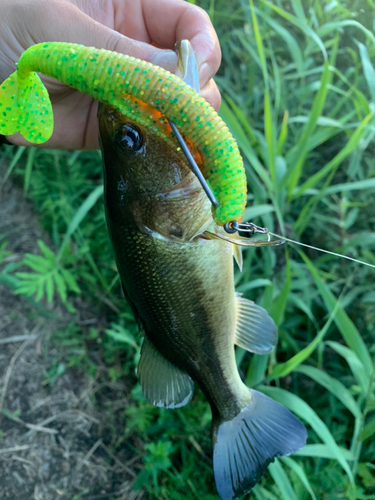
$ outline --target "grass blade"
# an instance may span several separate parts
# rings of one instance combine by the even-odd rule
[[[257,288],[261,288],[272,285],[271,281],[267,279],[264,279],[260,278],[246,283],[237,287],[236,286],[236,291],[240,293]]]
[[[350,392],[340,381],[332,377],[320,369],[310,366],[304,365],[296,367],[295,371],[303,374],[309,377],[330,391],[356,418],[360,419],[362,415],[360,408]]]
[[[66,244],[68,243],[70,237],[79,226],[82,221],[87,214],[95,204],[99,198],[103,195],[103,186],[101,185],[95,188],[87,197],[78,209],[72,219],[68,227],[67,231],[65,235],[59,251],[59,259],[62,254]]]
[[[12,172],[14,168],[18,162],[26,148],[25,146],[19,146],[18,148],[17,146],[17,151],[13,157],[5,174],[0,184],[0,186],[4,185],[4,184]]]
[[[300,1],[301,0],[291,0],[291,3],[294,11],[296,15],[302,22],[306,23],[306,19],[303,7]]]
[[[275,5],[271,3],[266,0],[261,0],[263,4],[267,5],[269,7],[273,10],[283,18],[291,23],[295,26],[302,31],[316,43],[320,49],[323,55],[325,60],[327,60],[327,53],[324,44],[321,39],[308,25],[304,23],[299,19],[286,11]]]
[[[304,182],[293,195],[293,198],[298,198],[308,189],[313,187],[322,179],[333,171],[334,171],[339,167],[343,160],[347,158],[358,146],[360,141],[362,138],[364,129],[374,115],[375,111],[371,111],[364,119],[352,135],[346,145],[334,158],[315,174]]]
[[[28,152],[26,165],[25,169],[24,188],[24,196],[26,195],[29,188],[32,170],[34,162],[36,150],[37,149],[32,147],[28,149]]]
[[[250,4],[251,16],[253,25],[254,35],[260,62],[263,75],[264,83],[265,81],[266,88],[268,88],[268,78],[267,67],[262,38],[257,20],[253,3],[253,0],[250,0]]]
[[[316,497],[308,479],[303,469],[296,461],[289,457],[285,456],[280,459],[286,464],[286,465],[292,469],[299,478],[304,485],[313,500],[316,500]]]
[[[280,491],[282,497],[286,500],[297,500],[297,497],[291,484],[286,474],[279,461],[275,458],[275,462],[270,464],[268,468],[269,471],[276,484]]]
[[[311,445],[306,445],[301,449],[294,453],[293,455],[311,457],[331,459],[336,459],[335,455],[333,454],[331,450],[327,445],[323,444],[309,444]],[[346,448],[339,447],[340,454],[348,461],[353,461],[354,457],[350,450],[344,449]]]
[[[253,488],[252,492],[255,496],[257,500],[279,500],[279,498],[258,484]]]
[[[269,92],[266,88],[264,99],[264,125],[265,135],[268,147],[268,163],[270,174],[271,179],[275,186],[276,183],[276,178],[275,155],[275,138],[273,128],[273,123],[272,110]]]
[[[326,425],[309,405],[297,396],[282,389],[275,387],[263,386],[259,389],[273,399],[285,406],[307,422],[314,430],[331,451],[334,457],[340,464],[347,474],[352,484],[354,483],[354,480],[352,472],[346,459],[341,452],[334,438]]]
[[[262,71],[265,86],[264,97],[264,128],[267,145],[268,161],[268,165],[271,179],[274,184],[276,180],[275,159],[275,142],[273,130],[273,125],[271,101],[270,99],[268,78],[267,65],[263,43],[253,3],[253,0],[250,0],[250,4],[252,23],[253,23],[254,35]]]
[[[273,32],[278,33],[288,46],[291,56],[292,56],[298,73],[303,73],[305,66],[302,52],[296,40],[288,30],[284,28],[281,24],[275,21],[268,15],[255,7],[256,14],[260,17],[272,28]]]
[[[267,369],[269,357],[268,353],[264,355],[256,354],[252,358],[246,376],[245,382],[247,386],[252,387],[260,383],[264,379],[264,375]]]
[[[310,344],[303,349],[286,362],[276,365],[272,372],[267,376],[267,381],[270,381],[279,378],[285,377],[294,370],[307,359],[309,358],[312,353],[323,339],[329,328],[334,318],[336,311],[334,310],[331,314],[328,320]]]
[[[366,440],[375,434],[375,417],[373,417],[371,421],[365,425],[361,434],[360,438],[362,442]]]
[[[373,366],[371,357],[365,344],[360,334],[354,324],[339,304],[338,304],[336,314],[334,320],[340,332],[347,344],[357,355],[364,367],[367,377],[371,376],[373,372]],[[331,292],[326,284],[321,279],[316,268],[308,258],[302,251],[298,250],[299,253],[305,262],[313,277],[320,294],[328,310],[333,310],[338,302],[335,296]]]
[[[336,342],[330,341],[326,343],[346,360],[356,380],[362,390],[363,395],[366,396],[367,394],[370,382],[370,376],[367,375],[365,371],[362,362],[358,358],[358,357],[351,349]]]
[[[366,28],[362,24],[357,21],[353,20],[342,20],[344,21],[331,22],[327,23],[322,27],[319,30],[320,35],[324,37],[327,33],[331,33],[337,30],[347,27],[353,27],[357,28],[366,35],[366,37],[370,40],[373,45],[375,45],[375,37],[372,31]]]
[[[327,61],[324,66],[319,89],[316,95],[310,111],[309,119],[303,130],[297,146],[290,161],[291,167],[287,172],[282,182],[282,186],[285,186],[288,182],[288,195],[290,196],[297,185],[302,172],[303,165],[309,150],[309,142],[316,126],[318,120],[322,113],[328,92],[328,84],[330,84],[332,73],[329,65]]]
[[[359,49],[363,66],[364,71],[364,75],[370,92],[372,102],[375,102],[375,72],[374,68],[371,63],[366,46],[359,42],[357,42]]]
[[[259,160],[259,159],[255,152],[249,143],[249,139],[244,132],[233,113],[224,100],[220,109],[220,115],[223,119],[236,140],[240,148],[242,153],[249,162],[251,166],[265,185],[271,191],[273,187],[267,171]],[[265,188],[259,186],[259,190]],[[252,187],[253,193],[255,189]]]
[[[245,210],[244,215],[244,221],[252,221],[257,217],[259,217],[266,214],[271,213],[275,211],[275,208],[271,205],[265,204],[261,204],[259,205],[255,205],[251,207],[247,207]]]
[[[285,247],[286,263],[286,270],[285,268],[286,277],[284,285],[282,289],[273,304],[271,314],[274,320],[276,325],[279,326],[282,320],[286,306],[291,284],[291,274],[290,261],[289,256],[288,247]]]
[[[288,121],[289,115],[288,111],[285,111],[282,122],[279,136],[277,146],[277,154],[281,156],[282,152],[283,146],[287,137],[288,131]]]
[[[375,189],[375,178],[370,178],[368,179],[345,183],[341,183],[332,185],[326,188],[325,193],[328,194],[351,192],[358,190],[363,191],[367,189]],[[320,190],[316,189],[308,189],[302,194],[307,195],[314,195],[319,194]]]

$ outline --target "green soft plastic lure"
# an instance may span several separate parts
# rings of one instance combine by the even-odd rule
[[[242,220],[246,203],[246,178],[242,160],[235,140],[222,120],[208,102],[178,77],[159,67],[138,59],[111,51],[69,43],[51,42],[32,46],[22,54],[16,70],[0,87],[0,135],[19,133],[27,140],[33,143],[43,143],[51,137],[53,130],[53,114],[48,92],[36,72],[50,76],[118,110],[123,114],[144,125],[157,129],[159,125],[154,115],[147,116],[141,103],[146,103],[158,111],[163,121],[167,118],[173,121],[181,131],[193,150],[197,152],[202,159],[200,167],[220,206],[213,208],[213,217],[218,224],[223,225],[228,222]],[[163,137],[170,142],[171,137]]]

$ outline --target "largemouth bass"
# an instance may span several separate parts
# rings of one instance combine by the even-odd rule
[[[209,402],[212,412],[213,464],[217,490],[223,500],[237,499],[251,490],[274,458],[297,451],[306,442],[306,431],[301,422],[282,406],[256,390],[250,389],[242,382],[235,362],[234,343],[254,353],[267,353],[276,345],[277,335],[275,324],[264,309],[235,293],[233,274],[233,253],[240,259],[237,244],[242,244],[240,238],[231,238],[221,233],[213,218],[209,201],[187,163],[169,144],[144,126],[108,106],[101,106],[98,115],[104,170],[106,219],[125,295],[144,334],[138,374],[144,394],[155,405],[168,408],[179,408],[191,400],[195,380]],[[179,61],[187,80],[198,81],[192,55]],[[143,103],[144,112],[158,120],[158,112]]]

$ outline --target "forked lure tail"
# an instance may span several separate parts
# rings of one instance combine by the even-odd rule
[[[51,42],[32,46],[23,53],[19,61],[17,69],[0,87],[0,134],[9,135],[19,132],[26,140],[35,143],[43,143],[51,137],[53,130],[53,119],[52,108],[47,90],[35,72],[39,72],[52,77],[115,108],[131,119],[144,125],[157,127],[153,117],[145,120],[143,111],[137,104],[137,99],[150,105],[161,113],[163,117],[172,120],[203,158],[202,172],[220,206],[213,208],[213,217],[218,224],[223,225],[230,221],[241,221],[246,203],[246,178],[242,160],[236,143],[225,124],[208,102],[179,78],[163,69],[141,60],[111,51],[62,42]],[[136,97],[136,101],[129,101],[128,96]]]

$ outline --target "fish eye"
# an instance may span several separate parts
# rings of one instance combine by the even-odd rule
[[[122,125],[119,128],[116,135],[117,140],[120,145],[126,149],[133,152],[138,152],[142,148],[143,144],[143,139],[142,134],[139,128],[132,124],[127,123]]]

